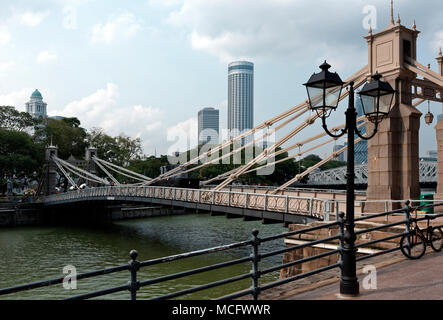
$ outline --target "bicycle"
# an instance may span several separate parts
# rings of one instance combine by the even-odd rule
[[[418,225],[417,212],[416,217],[409,220],[415,225],[409,232],[401,237],[400,243],[400,247],[402,252],[407,258],[412,259],[417,259],[421,258],[424,254],[426,250],[428,243],[434,251],[438,252],[442,250],[443,246],[443,233],[440,227],[436,227],[430,226],[430,220],[436,219],[436,216],[432,216],[429,214],[426,215],[427,221],[427,225],[426,229],[421,229]]]

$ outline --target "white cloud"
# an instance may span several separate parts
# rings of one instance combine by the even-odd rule
[[[40,64],[42,64],[55,61],[57,60],[57,55],[53,53],[51,53],[47,51],[41,51],[37,57],[36,61]]]
[[[15,62],[11,60],[11,61],[4,62],[0,62],[0,75],[3,72],[7,71],[9,69],[15,65]]]
[[[158,7],[170,7],[175,6],[179,4],[183,3],[183,0],[148,0],[148,5]]]
[[[61,115],[69,117],[77,117],[85,128],[90,129],[94,127],[98,127],[103,128],[106,133],[110,135],[114,135],[125,134],[133,138],[140,137],[142,141],[144,152],[153,152],[155,146],[158,147],[165,143],[165,133],[162,127],[163,114],[160,109],[148,106],[137,105],[131,106],[119,106],[118,99],[120,95],[118,86],[112,83],[108,83],[105,88],[100,89],[93,93],[79,100],[67,104],[63,109],[50,112],[53,115]]]
[[[49,14],[49,12],[37,12],[28,11],[21,13],[17,14],[15,18],[18,22],[20,24],[31,27],[35,27],[41,23]]]
[[[10,42],[11,36],[8,27],[0,25],[0,45],[4,46]]]
[[[184,152],[198,145],[198,118],[194,117],[179,123],[177,125],[169,127],[167,129],[168,153],[169,155],[176,151]]]
[[[29,99],[31,94],[32,94],[33,90],[32,88],[24,88],[22,89],[3,94],[0,94],[0,105],[8,105],[16,107],[18,111],[25,111],[25,103],[30,100]]]
[[[363,29],[361,21],[364,17],[362,10],[365,3],[361,1],[334,1],[320,0],[315,2],[304,0],[264,0],[260,1],[252,0],[186,0],[180,8],[172,12],[167,19],[167,23],[187,31],[192,47],[197,50],[205,51],[216,56],[223,62],[227,62],[237,59],[250,59],[254,61],[282,59],[303,62],[303,60],[324,56],[322,49],[342,46],[342,51],[361,47],[364,54],[366,44],[363,39],[360,43],[354,39],[359,39],[368,32]],[[324,21],[331,21],[331,11],[335,22],[329,23],[326,29]],[[349,29],[349,25],[358,27]],[[375,4],[382,1],[374,0]]]
[[[124,39],[130,38],[136,35],[142,28],[141,24],[137,20],[134,14],[126,12],[116,16],[110,18],[106,24],[97,24],[93,26],[92,30],[91,43],[99,43],[110,44],[118,41]]]

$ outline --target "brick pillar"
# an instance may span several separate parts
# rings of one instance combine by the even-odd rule
[[[367,200],[393,200],[418,199],[420,194],[419,177],[419,133],[421,112],[411,106],[407,98],[407,92],[401,92],[401,81],[396,81],[396,87],[400,94],[400,99],[401,103],[396,103],[391,112],[389,118],[385,119],[379,126],[378,134],[368,142],[368,177]],[[385,203],[369,203],[364,207],[364,212],[380,212],[385,211]],[[369,135],[373,129],[373,124],[369,124],[366,131]],[[393,209],[401,207],[401,202],[397,205],[394,205]]]

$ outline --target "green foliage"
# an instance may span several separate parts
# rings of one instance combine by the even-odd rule
[[[167,156],[162,156],[158,158],[154,157],[155,156],[151,156],[144,159],[137,159],[130,161],[129,170],[139,173],[152,178],[157,177],[160,173],[160,166],[170,165],[168,161]]]
[[[40,146],[34,143],[32,137],[28,134],[24,132],[2,129],[0,129],[0,177],[3,177],[8,174],[15,174],[17,178],[24,177],[37,176],[42,167],[44,159],[44,151]]]
[[[38,120],[32,118],[32,116],[26,112],[21,112],[17,111],[14,107],[10,106],[0,106],[0,128],[10,129],[11,130],[22,131],[26,129],[31,128],[37,124]]]
[[[86,138],[88,146],[97,147],[97,154],[98,158],[108,161],[121,166],[127,166],[133,160],[141,159],[142,155],[142,150],[140,138],[133,139],[127,136],[121,135],[116,137],[112,137],[104,133],[103,129],[97,128],[93,128],[91,132],[88,133]]]
[[[85,129],[80,127],[80,121],[75,118],[70,118],[70,122],[65,119],[61,120],[49,119],[43,119],[42,125],[37,127],[35,133],[36,141],[44,146],[49,145],[51,142],[58,147],[59,158],[66,159],[71,155],[79,159],[84,158],[85,149],[87,146],[87,134]]]

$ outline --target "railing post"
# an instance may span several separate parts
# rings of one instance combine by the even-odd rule
[[[267,211],[267,208],[268,196],[266,193],[264,196],[264,211]]]
[[[248,208],[248,203],[249,195],[247,192],[245,195],[245,204],[244,208]]]
[[[406,219],[405,228],[406,234],[409,234],[411,230],[410,227],[411,220],[410,219],[410,213],[412,208],[410,206],[410,201],[408,200],[406,201],[405,202],[405,206],[404,211],[405,209],[405,221]],[[410,256],[410,249],[409,236],[407,236],[406,239],[406,241],[408,253]]]
[[[336,220],[340,219],[339,218],[339,203],[336,199],[334,203],[335,208]]]
[[[312,216],[313,208],[312,203],[313,205],[313,200],[311,197],[309,200],[309,215]]]
[[[131,291],[131,300],[136,300],[136,294],[140,287],[140,284],[138,280],[137,282],[137,271],[139,270],[140,266],[140,262],[136,260],[138,256],[138,252],[135,250],[131,250],[130,253],[131,261],[129,261],[129,269],[131,273],[131,279],[129,283],[128,282],[129,288],[130,293]]]
[[[258,264],[259,264],[260,259],[259,250],[260,240],[258,236],[259,232],[259,230],[255,229],[252,232],[253,237],[252,246],[252,252],[251,256],[252,260],[252,268],[251,272],[252,284],[252,292],[253,298],[254,300],[258,300],[258,298],[260,291],[258,284],[258,281],[260,277],[260,273]]]
[[[215,192],[216,191],[212,190],[212,205],[216,204],[215,203]]]
[[[289,213],[289,197],[288,195],[284,196],[286,197],[285,202],[285,212],[288,213]]]
[[[343,257],[344,237],[344,212],[339,212],[337,216],[337,220],[339,224],[339,260],[338,262],[341,270],[342,267],[343,261]]]
[[[387,199],[385,202],[385,212],[388,212],[389,210],[389,203]],[[386,218],[386,222],[389,222],[389,216],[387,213]]]
[[[230,190],[231,190],[230,192],[229,190],[228,193],[228,206],[232,205],[231,204],[231,195],[232,188],[232,186]]]
[[[325,200],[324,203],[324,221],[330,221],[330,210],[331,204],[329,200]]]

